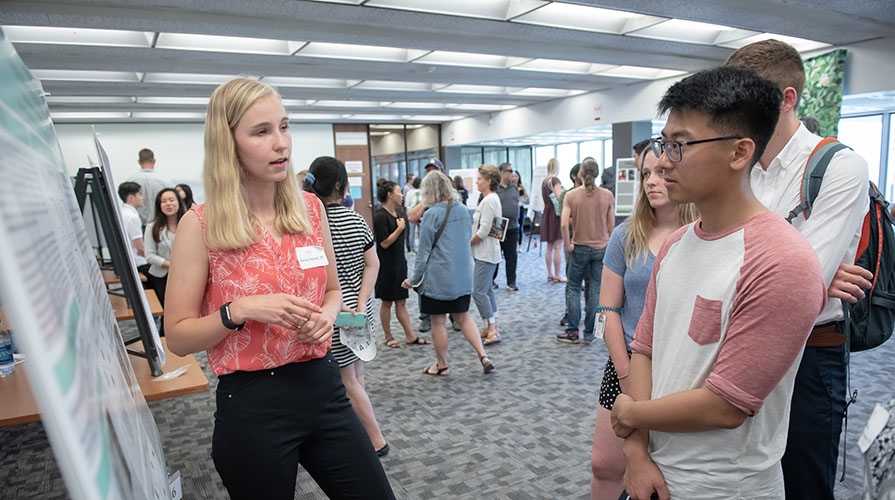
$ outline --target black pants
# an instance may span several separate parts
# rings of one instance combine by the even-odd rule
[[[154,291],[164,311],[165,301],[166,286],[167,280],[167,275],[161,277],[157,277],[148,272],[144,273],[147,277],[147,282]],[[160,336],[164,336],[164,323],[163,316],[160,323],[159,332]]]
[[[216,395],[216,406],[212,453],[215,466],[232,499],[293,499],[298,463],[305,468],[329,498],[348,499],[395,499],[394,495],[371,442],[350,404],[341,381],[338,364],[329,352],[324,358],[256,372],[237,372],[220,377]]]
[[[517,256],[517,243],[520,227],[506,229],[505,239],[500,244],[506,263],[506,282],[508,286],[516,286]],[[493,279],[496,280],[499,270],[499,262],[494,273]]]
[[[846,378],[845,345],[833,347],[806,347],[796,376],[792,401],[788,437],[782,463],[787,500],[833,500],[839,445],[846,400]]]

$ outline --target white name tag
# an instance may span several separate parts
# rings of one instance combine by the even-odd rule
[[[594,330],[595,338],[602,340],[604,336],[605,328],[605,322],[606,318],[604,314],[598,313],[596,317],[595,326]]]
[[[328,265],[328,261],[325,254],[323,247],[317,246],[304,247],[296,248],[296,256],[301,268],[304,270],[320,267],[324,267]]]

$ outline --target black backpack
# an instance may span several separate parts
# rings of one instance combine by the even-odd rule
[[[843,302],[851,352],[863,351],[879,346],[891,337],[895,326],[895,234],[893,218],[888,208],[889,204],[872,180],[869,184],[869,198],[870,208],[863,223],[855,264],[873,273],[872,285],[863,299],[854,304]],[[824,174],[833,155],[838,151],[847,147],[833,138],[825,138],[817,146],[808,159],[803,177],[801,191],[801,203],[792,210],[786,220],[790,222],[803,211],[806,219],[810,216],[813,203],[819,193]]]

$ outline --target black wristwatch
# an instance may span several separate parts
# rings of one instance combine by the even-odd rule
[[[241,330],[245,326],[245,322],[240,324],[236,324],[232,321],[229,307],[232,302],[227,302],[220,307],[220,312],[222,324],[226,328],[230,330]]]

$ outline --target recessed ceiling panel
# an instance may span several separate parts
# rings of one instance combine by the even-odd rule
[[[291,53],[289,42],[282,40],[255,38],[178,33],[160,33],[155,46],[158,48],[184,50],[243,53],[277,55],[287,55]]]
[[[677,19],[671,19],[626,34],[630,36],[698,44],[712,45],[720,42],[725,43],[751,36],[757,35],[757,32],[718,25]]]
[[[637,13],[556,2],[553,2],[534,11],[518,17],[512,21],[516,22],[579,30],[618,34],[622,34],[629,30],[665,20],[666,18],[642,15]]]
[[[154,33],[148,32],[114,30],[31,26],[2,26],[4,33],[9,40],[14,43],[36,43],[78,45],[112,46],[129,47],[150,47]]]

